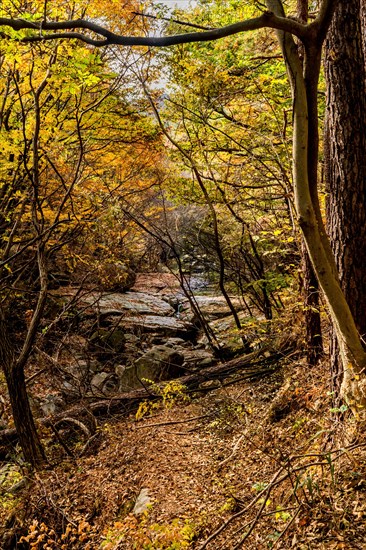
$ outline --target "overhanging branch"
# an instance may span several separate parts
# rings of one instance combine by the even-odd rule
[[[299,22],[289,18],[278,16],[268,11],[258,17],[239,22],[223,27],[205,31],[195,32],[162,37],[151,37],[125,36],[114,33],[90,20],[83,19],[55,22],[45,21],[33,22],[21,19],[0,18],[0,26],[11,28],[17,31],[26,30],[35,30],[35,35],[20,38],[20,42],[39,42],[47,40],[64,39],[77,39],[94,46],[100,47],[109,45],[162,47],[185,43],[200,42],[215,40],[243,32],[266,28],[271,28],[284,31],[292,34],[303,40],[307,36],[308,27]],[[89,31],[103,38],[94,37],[79,31]],[[55,31],[49,34],[44,31]]]

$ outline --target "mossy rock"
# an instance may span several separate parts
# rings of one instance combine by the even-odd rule
[[[90,343],[94,346],[104,351],[108,351],[117,353],[121,353],[124,349],[126,340],[124,330],[120,327],[109,329],[100,328],[91,335],[90,339]]]

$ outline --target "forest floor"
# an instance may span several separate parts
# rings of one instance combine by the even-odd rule
[[[239,381],[210,392],[193,394],[188,398],[182,393],[172,400],[140,407],[138,415],[111,416],[99,422],[97,435],[81,458],[69,458],[50,436],[47,450],[52,464],[47,468],[29,476],[25,466],[16,461],[3,470],[1,502],[2,549],[103,549],[108,550],[205,548],[209,550],[256,549],[366,549],[366,439],[364,431],[348,416],[341,421],[339,412],[333,410],[326,364],[311,369],[299,358],[287,360],[280,370],[256,381]],[[144,494],[148,503],[140,514],[134,507]],[[85,443],[74,442],[75,449]]]

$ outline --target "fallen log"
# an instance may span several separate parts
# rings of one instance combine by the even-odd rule
[[[272,373],[280,367],[281,360],[289,354],[292,350],[270,352],[269,345],[259,350],[243,356],[238,357],[224,363],[220,363],[190,374],[174,379],[179,384],[186,387],[190,391],[209,391],[214,388],[208,388],[202,387],[205,383],[217,380],[222,381],[231,376],[235,375],[244,370],[240,377],[241,380],[257,378]],[[36,419],[39,426],[51,427],[66,418],[86,418],[92,414],[96,416],[107,415],[112,413],[127,414],[136,409],[141,401],[159,399],[159,386],[162,390],[168,381],[165,381],[151,388],[147,387],[119,394],[111,398],[100,399],[94,402],[80,403],[66,410],[51,417]],[[17,434],[15,429],[0,430],[0,447],[17,441]]]

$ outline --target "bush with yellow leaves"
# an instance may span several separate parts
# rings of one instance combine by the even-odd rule
[[[145,379],[142,380],[149,384],[152,391],[162,399],[154,402],[146,401],[141,402],[136,413],[136,420],[139,420],[146,416],[150,415],[154,410],[159,409],[161,405],[165,408],[170,409],[178,402],[184,402],[189,401],[189,397],[186,392],[186,386],[174,380],[172,380],[162,386],[152,381]]]
[[[115,550],[125,548],[131,548],[131,550],[185,550],[190,548],[195,537],[195,528],[190,520],[175,518],[169,523],[163,524],[155,523],[149,524],[148,517],[149,513],[147,510],[139,520],[134,515],[130,514],[122,521],[115,522],[112,527],[105,532],[105,539],[101,546],[101,550]]]

